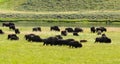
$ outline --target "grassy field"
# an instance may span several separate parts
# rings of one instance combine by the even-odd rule
[[[74,39],[79,41],[81,39],[87,39],[88,41],[87,43],[83,43],[82,42],[83,46],[82,48],[76,48],[78,49],[72,48],[67,47],[69,46],[43,46],[42,42],[38,43],[34,42],[28,42],[24,39],[24,35],[29,33],[33,33],[38,35],[42,38],[47,38],[47,37],[56,35],[60,34],[60,32],[56,32],[52,31],[52,33],[49,29],[49,25],[47,26],[41,26],[42,32],[32,32],[32,30],[33,24],[31,27],[31,25],[24,27],[26,26],[17,25],[21,32],[22,33],[18,35],[20,39],[21,40],[15,41],[13,41],[7,40],[7,35],[13,33],[15,33],[14,32],[5,27],[0,27],[5,33],[6,34],[0,35],[0,64],[119,64],[120,62],[120,51],[119,53],[120,45],[119,39],[120,37],[120,28],[118,27],[105,27],[109,30],[106,33],[107,36],[112,39],[112,43],[110,44],[106,44],[94,43],[94,40],[96,36],[97,38],[97,34],[90,33],[90,31],[89,27],[81,27],[85,30],[84,31],[83,33],[79,33],[80,36],[74,36],[70,33],[66,36],[62,37],[65,39],[70,38],[74,38]],[[63,30],[67,25],[65,26],[61,26],[60,29]],[[73,27],[75,27],[74,25]],[[35,24],[34,25],[35,27]]]

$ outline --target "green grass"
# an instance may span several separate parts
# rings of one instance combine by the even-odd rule
[[[87,39],[88,41],[87,43],[83,43],[82,42],[83,46],[82,48],[76,48],[78,49],[72,48],[67,47],[69,46],[43,46],[42,43],[28,42],[24,39],[24,34],[29,33],[33,33],[37,34],[42,38],[46,38],[50,36],[54,36],[55,35],[60,34],[60,32],[54,32],[49,31],[49,27],[47,25],[46,27],[44,26],[40,27],[42,28],[42,32],[32,32],[32,29],[30,29],[34,26],[29,26],[23,27],[25,26],[20,26],[16,25],[20,28],[21,32],[21,34],[17,35],[21,38],[20,39],[19,41],[13,41],[7,40],[7,34],[11,33],[15,33],[14,32],[5,27],[0,27],[5,33],[4,35],[0,35],[0,64],[119,64],[120,60],[120,54],[119,50],[120,48],[120,44],[119,40],[120,36],[117,35],[120,35],[120,28],[118,27],[107,27],[108,31],[106,34],[108,37],[112,39],[112,44],[104,44],[96,43],[95,45],[94,40],[96,36],[97,38],[97,35],[92,33],[90,33],[89,28],[87,28],[83,27],[84,31],[83,33],[79,33],[80,36],[71,36],[73,35],[69,33],[68,36],[64,36],[63,38],[65,39],[70,38],[74,38],[74,39],[79,41],[81,39]],[[62,26],[60,28],[61,30],[65,30],[63,29],[66,27]]]

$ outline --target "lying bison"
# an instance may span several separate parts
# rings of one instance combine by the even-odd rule
[[[111,43],[111,39],[106,36],[107,35],[102,35],[101,37],[97,37],[95,40],[95,44],[96,42],[105,43]]]
[[[73,32],[74,31],[73,28],[72,28],[69,27],[64,29],[68,32]]]
[[[33,34],[26,34],[25,37],[26,40],[30,42],[42,42],[43,41],[40,37],[40,36]]]
[[[57,26],[51,26],[50,29],[51,31],[55,30],[53,31],[60,31],[60,28]]]
[[[15,40],[19,40],[19,37],[15,34],[8,34],[8,38],[6,39]]]
[[[73,48],[78,48],[82,47],[82,44],[77,41],[72,41],[70,42],[69,43],[69,47],[73,47],[71,48],[75,47]]]
[[[74,32],[83,32],[83,29],[81,28],[77,28],[77,26],[74,30]]]
[[[102,32],[106,32],[108,30],[104,27],[97,27],[96,30],[96,32],[101,31]]]
[[[80,40],[81,43],[87,42],[87,40]]]
[[[41,28],[39,27],[36,27],[32,28],[32,31],[41,31]]]

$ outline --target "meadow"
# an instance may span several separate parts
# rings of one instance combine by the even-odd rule
[[[108,37],[112,39],[112,43],[110,44],[108,44],[94,43],[94,39],[98,36],[96,33],[91,33],[90,30],[90,26],[81,26],[82,27],[84,31],[83,33],[79,33],[80,36],[74,36],[70,33],[69,32],[68,36],[63,36],[64,39],[71,38],[73,38],[78,41],[82,39],[85,39],[89,41],[85,43],[81,43],[83,44],[83,47],[81,48],[71,48],[67,46],[43,46],[43,43],[41,42],[38,43],[34,42],[29,42],[24,39],[24,35],[26,34],[33,33],[38,35],[42,38],[46,38],[50,36],[59,35],[60,33],[61,32],[50,31],[50,26],[52,25],[56,25],[59,23],[55,24],[54,23],[50,24],[46,24],[46,26],[41,24],[40,25],[37,23],[32,24],[28,23],[29,24],[22,23],[24,24],[16,23],[17,27],[20,29],[21,33],[22,34],[18,34],[18,35],[20,39],[17,41],[15,41],[7,40],[7,35],[15,32],[12,32],[14,31],[7,29],[9,28],[4,27],[0,27],[5,33],[6,34],[0,35],[0,64],[119,64],[120,60],[120,51],[119,53],[120,45],[119,39],[120,37],[120,28],[118,27],[108,26],[104,26],[106,27],[108,31],[105,33]],[[59,24],[61,30],[64,30],[65,27],[69,27],[69,26],[74,27],[81,27],[73,24],[75,23],[68,23],[68,26],[66,22],[64,25]],[[34,27],[35,26],[41,26],[42,32],[32,32],[32,27]],[[98,26],[97,24],[96,26]]]

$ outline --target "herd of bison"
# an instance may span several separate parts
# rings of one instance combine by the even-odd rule
[[[59,35],[51,36],[47,38],[43,39],[38,35],[32,34],[25,34],[24,36],[25,40],[27,40],[29,42],[43,42],[43,45],[52,45],[50,46],[55,45],[61,46],[64,45],[68,46],[72,48],[81,48],[82,46],[82,42],[87,42],[87,40],[83,40],[77,41],[74,39],[63,39],[62,35],[63,36],[67,36],[68,33],[72,33],[74,37],[75,36],[79,36],[78,32],[79,34],[79,32],[83,32],[83,29],[81,28],[74,28],[74,29],[70,27],[64,28],[66,29],[61,31],[59,27],[57,26],[51,26],[50,29],[50,31],[58,31],[62,33]],[[102,33],[107,31],[108,30],[104,27],[90,27],[91,34],[92,33],[97,33],[97,35],[102,35],[100,37],[96,37],[95,42],[95,43],[99,42],[100,43],[111,43],[111,39],[107,37],[105,33]],[[16,25],[14,23],[10,22],[5,22],[7,23],[2,23],[2,27],[8,27],[9,29],[14,31],[16,33],[14,34],[8,34],[8,38],[6,39],[11,40],[19,40],[19,37],[15,34],[20,34],[20,31],[17,27],[16,29]],[[36,31],[34,32],[38,31],[42,31],[41,28],[42,27],[35,27],[31,29],[33,30],[31,31]],[[0,34],[4,34],[4,33],[0,28]]]

